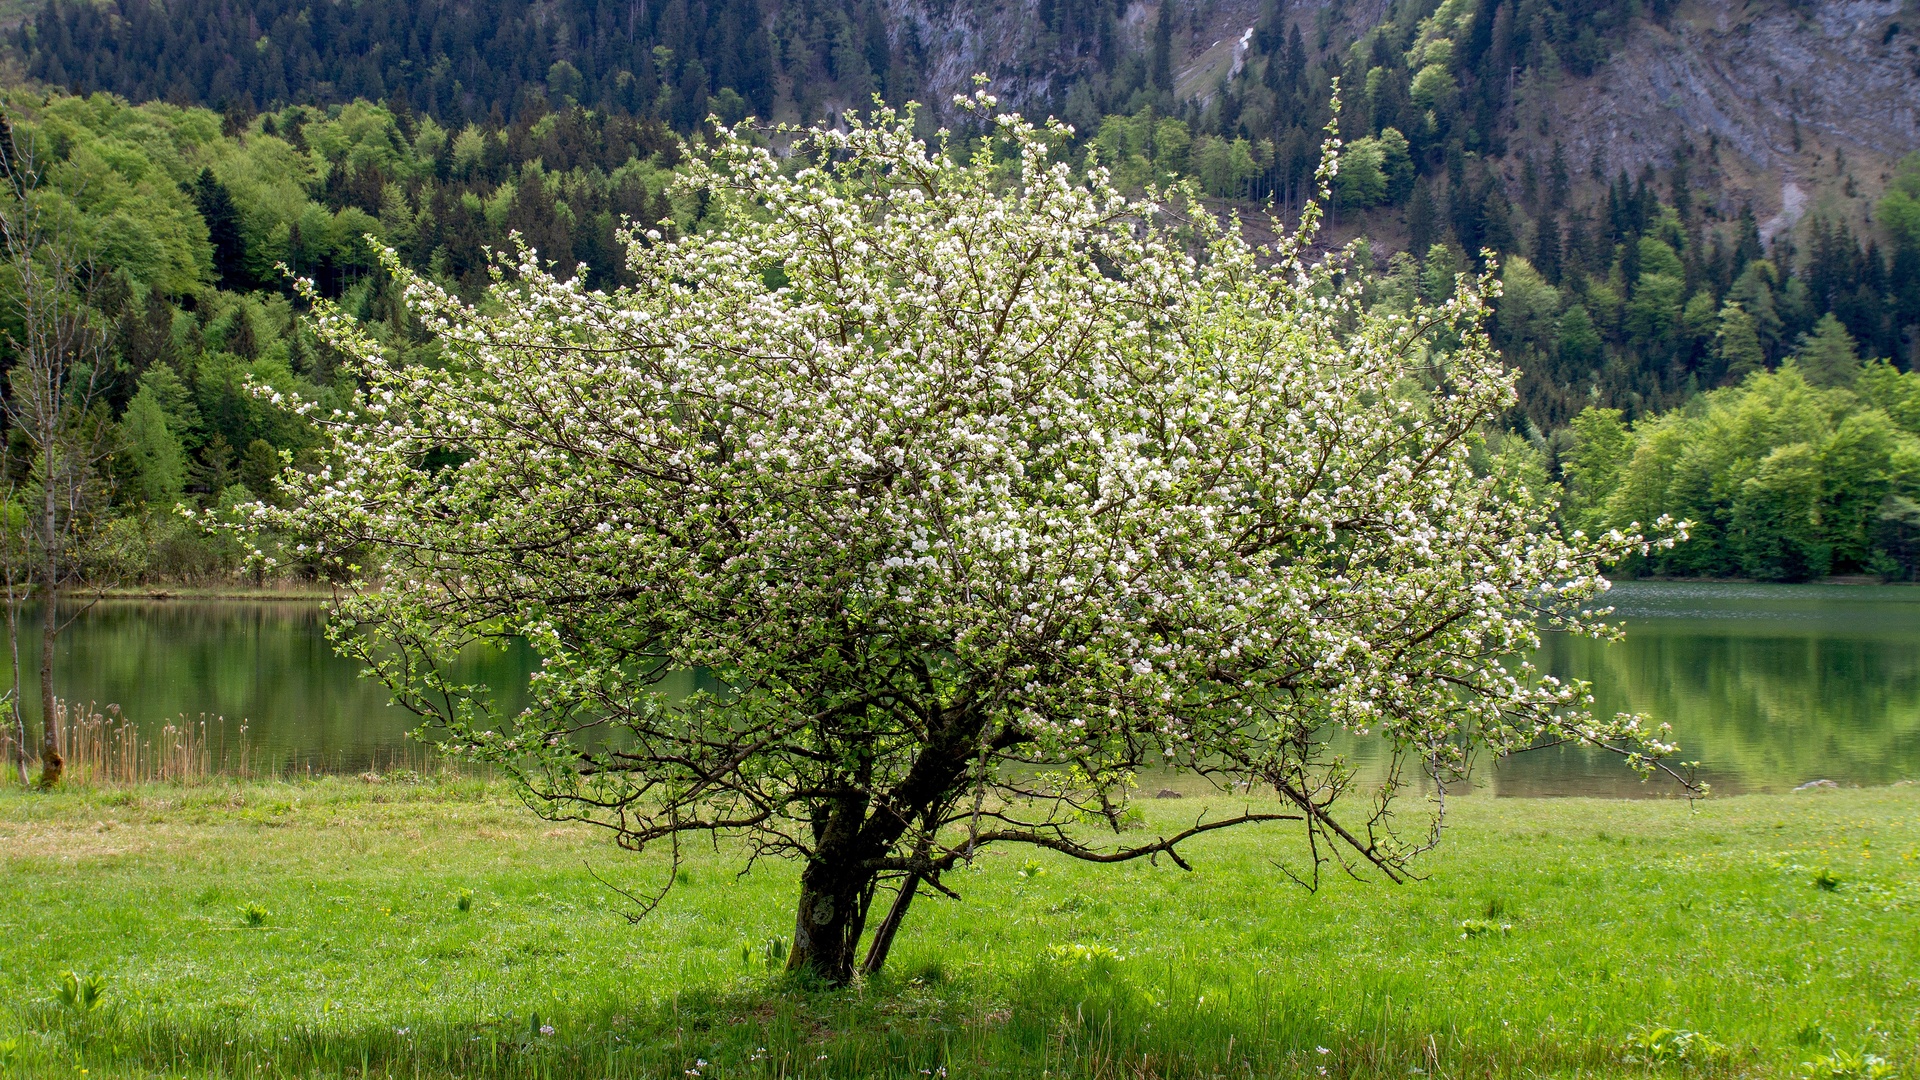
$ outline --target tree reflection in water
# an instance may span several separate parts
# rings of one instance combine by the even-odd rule
[[[1720,793],[1785,789],[1815,778],[1865,786],[1920,778],[1920,588],[1631,582],[1618,585],[1612,597],[1628,636],[1617,644],[1551,637],[1536,660],[1550,673],[1594,682],[1597,712],[1638,711],[1672,724],[1686,759],[1703,762],[1702,776]],[[249,742],[283,770],[355,771],[421,756],[405,738],[415,719],[388,704],[385,691],[332,652],[323,636],[324,615],[318,603],[293,601],[106,601],[89,610],[61,640],[60,696],[82,702],[115,703],[142,725],[207,714],[249,723]],[[1609,754],[1557,747],[1478,767],[1474,786],[1504,795],[1672,795],[1671,785],[1642,784]],[[515,702],[533,666],[528,650],[513,649],[463,656],[459,678],[488,683]],[[1377,749],[1360,740],[1345,747],[1364,771],[1379,759]],[[1153,778],[1143,789],[1189,786],[1174,778]],[[38,693],[30,670],[27,701]]]

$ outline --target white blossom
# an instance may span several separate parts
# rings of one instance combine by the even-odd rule
[[[553,278],[526,249],[470,307],[386,257],[419,319],[441,339],[440,364],[405,365],[324,304],[318,323],[364,381],[355,409],[332,420],[325,472],[291,478],[290,508],[264,515],[320,554],[381,569],[341,605],[340,618],[373,636],[342,635],[416,706],[440,717],[452,748],[507,764],[554,813],[609,823],[636,845],[694,827],[745,833],[773,851],[814,851],[809,822],[834,784],[859,788],[870,812],[927,813],[892,832],[883,866],[932,868],[985,840],[1045,837],[1059,814],[1115,806],[1136,766],[1168,762],[1278,792],[1323,831],[1351,774],[1324,746],[1330,728],[1364,732],[1429,777],[1456,776],[1476,747],[1499,754],[1566,739],[1611,747],[1647,768],[1669,749],[1635,717],[1591,718],[1586,686],[1543,678],[1523,658],[1547,627],[1606,633],[1590,611],[1609,561],[1647,547],[1638,535],[1560,536],[1547,508],[1469,466],[1475,433],[1513,401],[1512,381],[1483,332],[1490,278],[1468,279],[1447,304],[1403,318],[1364,311],[1345,254],[1310,258],[1318,210],[1260,251],[1177,190],[1134,200],[1048,156],[1049,133],[1008,115],[973,161],[915,141],[905,120],[883,111],[873,124],[803,134],[792,164],[731,137],[688,167],[686,185],[708,194],[709,224],[671,241],[650,230],[629,249],[634,286],[604,295]],[[542,660],[526,713],[502,717],[444,678],[444,661],[476,638],[529,640]],[[937,751],[969,762],[932,803],[905,803],[908,776]],[[1391,873],[1415,847],[1362,822],[1344,842]],[[657,687],[664,672],[700,670],[712,689],[677,699]],[[1010,810],[1037,793],[1065,799],[1052,810]]]

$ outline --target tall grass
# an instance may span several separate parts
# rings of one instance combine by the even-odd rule
[[[1411,993],[1401,1002],[1388,984],[1344,985],[1337,977],[1309,985],[1241,983],[1231,986],[1171,964],[1140,973],[1041,956],[998,979],[950,978],[937,962],[838,992],[781,976],[745,978],[727,987],[695,987],[649,1000],[549,1011],[538,1006],[495,1012],[456,1008],[432,1020],[402,1013],[387,1021],[304,1019],[264,1029],[242,1010],[209,1008],[193,1019],[109,1005],[94,1014],[39,1001],[20,1010],[26,1030],[39,1033],[36,1058],[57,1046],[80,1059],[97,1075],[218,1077],[239,1080],[401,1078],[432,1080],[632,1080],[686,1076],[710,1080],[915,1080],[919,1077],[1052,1077],[1079,1080],[1214,1080],[1218,1078],[1599,1075],[1626,1071],[1615,1041],[1604,1038],[1507,1038],[1447,1025]],[[1713,1062],[1704,1075],[1734,1076],[1745,1061]],[[1328,998],[1345,999],[1339,1016],[1326,1015]]]
[[[131,719],[123,715],[117,705],[108,705],[104,712],[95,705],[55,701],[55,724],[69,782],[84,785],[135,784],[151,782],[195,783],[220,774],[246,780],[253,777],[253,755],[245,720],[231,726],[224,717],[178,718],[145,737]]]

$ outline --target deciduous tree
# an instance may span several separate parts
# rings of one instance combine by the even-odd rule
[[[39,175],[28,148],[17,145],[5,116],[0,114],[0,254],[4,254],[5,295],[16,328],[6,336],[10,354],[0,411],[23,458],[17,516],[10,498],[4,522],[16,534],[5,538],[8,621],[14,674],[13,705],[18,711],[20,605],[30,596],[40,602],[41,785],[50,787],[60,782],[63,766],[56,723],[54,665],[56,640],[71,616],[60,608],[61,593],[85,568],[85,553],[105,501],[99,466],[111,452],[111,427],[94,408],[103,401],[109,371],[105,335],[83,293],[96,279],[68,224],[43,210]]]
[[[322,304],[322,328],[356,362],[365,390],[356,408],[331,417],[322,468],[284,475],[283,508],[256,507],[255,522],[295,536],[301,556],[377,567],[339,608],[340,641],[438,726],[448,747],[504,768],[542,815],[603,825],[628,849],[679,848],[691,835],[741,837],[747,852],[802,860],[790,965],[839,983],[882,962],[911,900],[991,845],[1027,844],[1098,864],[1161,856],[1185,868],[1184,844],[1211,831],[1289,821],[1306,833],[1314,871],[1331,858],[1402,878],[1433,832],[1395,829],[1388,807],[1405,783],[1457,777],[1476,747],[1501,754],[1565,740],[1612,748],[1648,769],[1669,749],[1635,718],[1592,719],[1583,685],[1556,682],[1519,659],[1547,627],[1589,632],[1605,562],[1645,547],[1634,535],[1562,535],[1521,485],[1474,473],[1468,457],[1481,427],[1513,402],[1512,382],[1482,330],[1491,279],[1463,278],[1448,300],[1406,316],[1368,313],[1351,264],[1308,257],[1318,210],[1264,251],[1186,200],[1131,199],[1049,156],[1058,134],[996,115],[971,159],[914,139],[909,120],[881,110],[872,125],[803,133],[795,166],[741,139],[723,138],[685,179],[707,197],[710,228],[631,248],[634,287],[602,295],[545,270],[530,251],[472,308],[388,260],[442,351],[434,367],[407,366]],[[1277,797],[1168,835],[1128,830],[1131,780],[1149,765],[1186,769]],[[509,714],[447,673],[459,649],[518,636],[542,658],[526,710]],[[1332,729],[1380,740],[1395,765],[1375,797],[1347,799],[1354,772],[1326,743]],[[662,678],[702,670],[710,688],[676,700]],[[889,885],[895,898],[877,923],[869,908]]]

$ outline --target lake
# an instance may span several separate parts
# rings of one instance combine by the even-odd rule
[[[1920,588],[1902,586],[1794,585],[1628,582],[1617,585],[1608,598],[1627,635],[1619,644],[1556,636],[1535,661],[1552,674],[1592,681],[1598,713],[1639,712],[1672,725],[1685,759],[1702,762],[1701,776],[1721,792],[1776,791],[1819,779],[1867,786],[1920,778]],[[1519,756],[1499,768],[1489,783],[1503,794],[1626,793],[1640,786],[1592,750],[1565,748]]]
[[[1697,760],[1717,792],[1782,790],[1816,778],[1866,786],[1920,777],[1920,588],[1628,582],[1617,586],[1610,598],[1629,633],[1617,644],[1554,636],[1536,660],[1554,675],[1591,680],[1601,712],[1636,711],[1672,724],[1686,759]],[[205,717],[226,719],[208,729],[232,741],[244,719],[250,748],[277,770],[357,771],[419,760],[420,750],[405,739],[416,719],[387,703],[387,694],[327,647],[320,606],[305,601],[104,601],[82,615],[63,637],[56,670],[64,698],[116,704],[142,725]],[[1476,770],[1475,788],[1508,795],[1671,793],[1671,785],[1642,785],[1610,755],[1576,747],[1537,751]],[[522,686],[534,663],[530,651],[520,648],[466,656],[462,676],[502,687]]]

